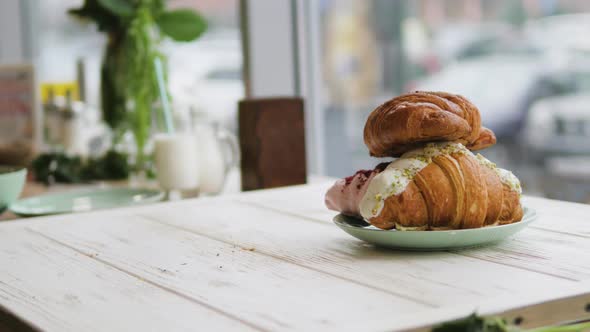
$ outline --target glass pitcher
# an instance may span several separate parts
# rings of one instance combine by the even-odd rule
[[[217,123],[199,116],[198,121],[193,121],[192,128],[197,142],[198,156],[199,164],[197,168],[200,174],[200,183],[199,190],[200,194],[205,194],[214,195],[220,193],[223,189],[227,179],[229,171],[239,165],[239,147],[237,137],[232,133]]]

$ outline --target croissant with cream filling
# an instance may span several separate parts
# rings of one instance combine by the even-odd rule
[[[359,171],[353,176],[337,182],[326,194],[326,204],[328,208],[350,215],[360,216],[378,228],[387,229],[396,228],[406,230],[474,228],[520,221],[523,215],[520,199],[521,190],[519,180],[509,171],[499,168],[481,155],[474,155],[470,150],[478,150],[495,144],[495,136],[489,129],[482,127],[478,109],[463,97],[443,92],[418,92],[394,98],[373,111],[367,120],[364,136],[371,155],[383,157],[400,157],[386,166],[381,165],[372,171]]]
[[[441,153],[435,156],[402,157],[402,159],[427,158],[426,165],[422,164],[420,170],[400,169],[396,167],[399,162],[393,162],[382,172],[374,177],[378,178],[367,185],[367,190],[359,205],[359,213],[372,224],[383,229],[449,229],[474,228],[499,224],[505,224],[520,220],[523,213],[519,203],[520,185],[517,179],[510,172],[498,168],[480,155],[475,156],[458,144],[453,146],[451,151]],[[399,181],[403,183],[407,179],[405,187],[399,189]],[[381,185],[385,182],[393,182],[388,187]],[[384,181],[377,177],[386,177]]]

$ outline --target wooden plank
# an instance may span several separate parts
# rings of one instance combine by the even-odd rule
[[[411,328],[418,324],[457,318],[478,308],[487,313],[507,311],[506,316],[527,309],[517,307],[557,298],[563,293],[580,294],[584,289],[577,280],[587,280],[588,270],[582,265],[587,259],[584,235],[571,235],[539,229],[527,229],[514,240],[489,249],[493,251],[492,259],[476,250],[464,253],[474,257],[444,253],[410,253],[376,249],[350,237],[331,225],[332,212],[323,208],[323,193],[328,184],[301,186],[220,198],[193,200],[84,214],[37,219],[18,223],[20,227],[30,227],[35,233],[39,231],[85,254],[100,253],[92,260],[107,264],[116,271],[124,270],[133,275],[146,275],[146,284],[178,294],[187,294],[185,300],[192,302],[205,300],[198,296],[205,287],[198,283],[202,264],[216,262],[211,249],[217,243],[232,266],[246,266],[253,270],[263,265],[262,276],[253,271],[253,288],[246,287],[246,294],[252,294],[277,264],[280,277],[296,265],[308,272],[297,272],[287,287],[295,287],[313,271],[318,275],[303,285],[313,289],[325,278],[349,281],[390,297],[396,294],[440,307],[436,309],[415,309],[415,316],[401,310],[394,315],[388,314],[372,319],[348,319],[345,330],[368,330],[372,327]],[[566,313],[578,316],[578,305],[587,297],[576,297],[558,305],[561,309],[576,306],[577,310],[546,309],[527,312],[535,317],[544,317],[549,321]],[[243,305],[232,300],[235,292],[215,290],[211,293],[224,296],[205,298],[216,301],[211,312],[216,312],[218,304],[231,304],[226,312],[229,316]],[[173,253],[177,251],[195,253],[200,265],[188,270]],[[559,215],[559,204],[546,209],[543,200],[535,206],[545,216],[565,217],[569,209]],[[582,227],[584,221],[575,215],[568,227]],[[217,280],[217,274],[207,270],[203,281]],[[280,317],[290,307],[276,300]],[[187,239],[176,242],[170,232],[181,232]],[[264,285],[267,298],[281,293]],[[314,326],[307,316],[298,316],[305,322],[295,326]],[[35,265],[34,271],[53,270],[52,266]],[[328,317],[342,317],[341,313],[325,312]],[[548,228],[561,219],[547,219]],[[224,271],[223,278],[231,278],[234,271]],[[210,250],[198,251],[204,241]],[[316,310],[315,302],[309,301],[310,311]],[[545,251],[544,241],[549,241],[550,252]],[[4,260],[2,250],[4,243],[0,245],[0,261]],[[136,239],[128,245],[124,243],[125,238]],[[171,269],[180,263],[182,267],[178,272]],[[12,247],[22,247],[20,243],[8,243]],[[331,303],[341,301],[343,295],[339,295]],[[148,227],[135,227],[136,224],[152,224]],[[580,216],[585,207],[577,206]],[[149,264],[138,264],[147,257]],[[132,216],[138,214],[152,222]],[[341,293],[346,295],[348,288],[342,287]],[[56,241],[44,239],[54,245],[59,246]],[[561,259],[562,255],[579,259]],[[270,325],[262,325],[258,329],[267,329]],[[498,248],[505,250],[503,255],[497,252]],[[239,250],[239,255],[226,250]],[[527,254],[540,257],[524,258]],[[301,306],[297,299],[294,308]],[[0,305],[5,302],[0,295]],[[250,300],[251,306],[259,305]]]
[[[166,331],[170,330],[191,331],[206,322],[207,330],[229,330],[240,331],[253,329],[240,322],[141,280],[43,237],[25,230],[18,223],[0,226],[0,304],[32,325],[47,331]]]
[[[36,332],[41,330],[38,326],[27,320],[18,316],[11,310],[4,307],[0,306],[0,331],[5,332]]]
[[[456,252],[475,258],[528,270],[541,272],[575,280],[588,280],[590,269],[584,262],[590,261],[587,239],[590,233],[589,221],[590,206],[582,204],[572,203],[533,197],[524,197],[523,204],[536,210],[538,214],[538,219],[529,230],[517,236],[515,240],[494,248],[485,248]],[[290,188],[279,194],[265,196],[263,192],[244,195],[238,198],[242,201],[259,206],[296,215],[319,222],[327,222],[334,213],[323,207],[323,196],[330,184],[314,186],[307,192],[299,188]],[[555,323],[556,316],[564,319],[589,318],[585,308],[574,300],[568,298],[568,304],[564,312],[564,301],[554,301],[538,305],[533,308],[524,307],[504,312],[498,309],[489,312],[502,314],[509,319],[526,317],[525,324],[531,321],[538,324]],[[514,296],[504,301],[516,305]],[[588,300],[588,295],[577,298],[578,302]],[[550,299],[547,289],[540,294],[546,294]],[[310,198],[302,201],[303,196]]]
[[[565,297],[559,297],[555,299],[531,305],[522,306],[508,310],[499,310],[493,314],[502,317],[507,321],[524,328],[547,326],[556,325],[556,322],[567,323],[584,320],[590,320],[590,310],[587,309],[590,302],[590,290],[587,286],[585,289],[581,289],[576,293],[579,295],[572,295]]]
[[[573,288],[559,290],[549,287],[542,293],[534,294],[527,298],[523,298],[515,296],[506,296],[483,303],[477,310],[477,314],[488,317],[501,317],[510,323],[524,329],[564,324],[579,321],[590,320],[590,311],[586,308],[590,302],[590,283],[579,283]],[[444,322],[467,317],[465,307],[460,304],[456,306],[443,308],[406,316],[400,321],[400,329],[415,332],[424,332],[431,331],[432,327]],[[421,318],[424,314],[430,316],[433,320],[427,324],[421,323]],[[505,309],[507,303],[511,303],[514,307],[508,310]]]
[[[549,231],[566,233],[577,236],[590,237],[590,205],[584,204],[560,201],[535,197],[524,197],[523,204],[534,208],[537,212],[538,218],[531,226],[534,228],[544,229]]]
[[[350,330],[351,324],[360,321],[367,322],[365,326],[379,331],[391,327],[391,322],[378,319],[387,316],[394,318],[404,313],[420,311],[428,306],[370,287],[360,285],[354,280],[348,280],[311,269],[263,253],[251,247],[241,247],[229,242],[216,240],[143,218],[126,215],[103,217],[99,214],[85,216],[84,220],[71,219],[50,223],[37,223],[27,227],[92,256],[96,256],[114,266],[191,298],[202,302],[266,330]],[[342,314],[353,311],[354,315]]]
[[[316,184],[301,186],[294,186],[287,188],[250,192],[234,196],[238,201],[250,203],[257,206],[286,213],[308,219],[314,219],[321,222],[331,223],[333,218],[337,213],[326,208],[324,202],[324,194],[333,183],[333,181],[323,181]]]
[[[181,202],[163,209],[144,209],[142,215],[195,233],[244,247],[254,248],[259,252],[326,273],[343,277],[393,293],[402,295],[436,306],[455,304],[459,302],[476,303],[484,298],[516,293],[523,294],[543,291],[548,283],[556,287],[572,285],[572,281],[467,257],[440,252],[432,253],[401,252],[375,248],[352,238],[332,225],[309,221],[248,205],[238,207],[230,202],[221,200],[211,200],[206,202]],[[506,276],[510,276],[510,282],[505,281]]]
[[[236,196],[240,201],[247,202],[263,207],[323,222],[331,222],[332,217],[338,213],[328,210],[324,204],[324,194],[334,182],[327,179],[314,185],[302,186],[294,186],[273,192],[263,191],[252,192]],[[590,206],[586,204],[572,203],[536,197],[523,196],[523,205],[532,208],[537,212],[538,218],[530,227],[579,236],[590,237]]]
[[[524,230],[512,240],[490,248],[480,248],[458,251],[454,253],[501,264],[507,265],[578,281],[590,280],[590,241],[586,238],[548,231],[540,229],[529,228]]]
[[[523,204],[536,210],[539,219],[513,239],[498,246],[457,251],[454,253],[488,261],[574,280],[590,280],[590,267],[585,263],[590,261],[590,243],[587,239],[590,235],[590,220],[585,216],[590,215],[590,206],[582,204],[562,202],[540,198],[525,197]],[[240,201],[301,217],[305,220],[328,224],[335,213],[326,209],[323,205],[323,195],[328,185],[324,183],[314,186],[310,186],[309,191],[302,187],[285,189],[280,194],[268,195],[264,192],[254,193],[237,197]]]

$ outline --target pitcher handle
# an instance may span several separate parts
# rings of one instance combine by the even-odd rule
[[[214,132],[216,133],[216,138],[221,144],[224,157],[225,166],[224,173],[226,177],[231,169],[239,165],[240,158],[240,154],[238,141],[237,136],[232,133],[218,124],[216,124]]]

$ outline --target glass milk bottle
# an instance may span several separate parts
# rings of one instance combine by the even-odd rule
[[[154,141],[155,163],[157,174],[157,180],[160,186],[164,190],[169,191],[193,190],[199,188],[199,165],[197,141],[193,134],[184,132],[186,133],[160,133],[155,136]]]

